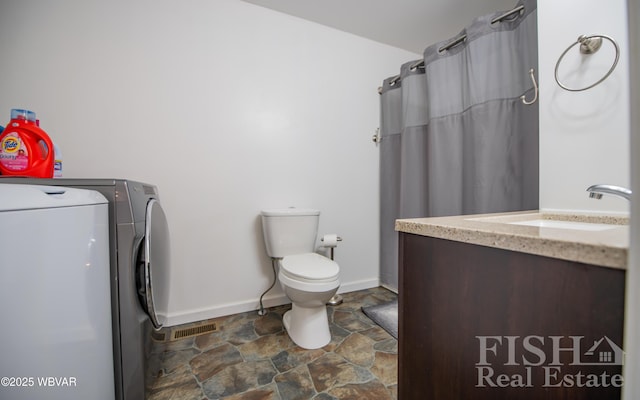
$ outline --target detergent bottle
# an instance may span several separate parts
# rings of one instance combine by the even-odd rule
[[[50,137],[37,125],[35,113],[29,110],[17,109],[11,109],[11,119],[0,136],[0,175],[13,175],[43,178],[52,178],[54,170],[54,148]]]

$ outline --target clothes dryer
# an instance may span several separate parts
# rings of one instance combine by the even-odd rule
[[[141,400],[147,397],[146,384],[147,366],[151,348],[151,334],[154,329],[160,329],[164,324],[168,307],[170,255],[170,239],[167,220],[155,185],[123,179],[43,179],[0,177],[0,183],[34,184],[88,189],[98,191],[108,200],[109,216],[110,267],[115,391],[117,400]]]

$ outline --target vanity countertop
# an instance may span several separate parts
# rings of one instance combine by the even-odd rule
[[[396,220],[395,227],[396,231],[521,252],[595,265],[621,269],[626,269],[629,243],[628,217],[604,215],[580,214],[539,211],[516,211],[518,212],[405,219]]]

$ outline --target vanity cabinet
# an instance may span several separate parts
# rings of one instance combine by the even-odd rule
[[[563,399],[588,400],[619,399],[621,393],[625,270],[611,268],[404,232],[399,232],[399,387],[399,400],[491,399]]]

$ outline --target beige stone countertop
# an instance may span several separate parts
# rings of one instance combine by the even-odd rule
[[[396,220],[395,227],[396,231],[515,251],[590,264],[621,269],[626,269],[629,238],[628,217],[612,215],[537,211],[518,211],[518,212],[440,217],[405,219]]]

